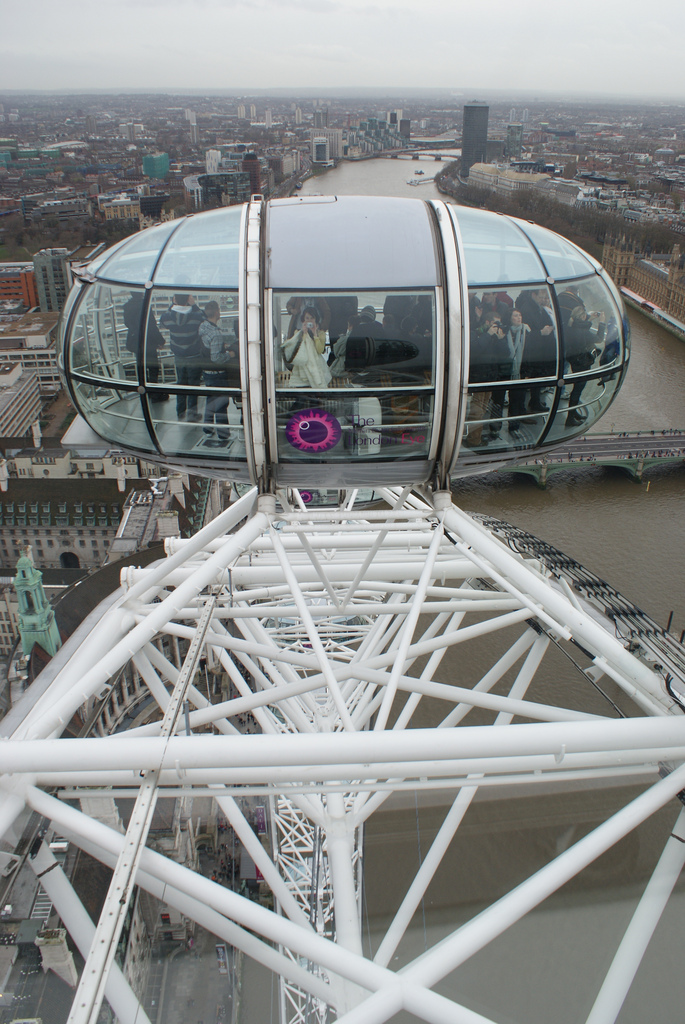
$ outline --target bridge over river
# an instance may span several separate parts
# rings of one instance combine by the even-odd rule
[[[644,470],[656,465],[684,462],[685,458],[685,431],[673,428],[664,430],[610,433],[606,434],[593,433],[587,434],[561,445],[548,455],[506,467],[499,471],[523,473],[533,476],[541,487],[545,487],[550,473],[572,467],[609,466],[621,469],[639,483],[642,479]]]

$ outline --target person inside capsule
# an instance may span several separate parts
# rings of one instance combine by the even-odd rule
[[[282,344],[281,348],[286,367],[291,370],[289,386],[295,388],[327,388],[331,378],[331,372],[325,359],[326,337],[321,328],[321,316],[317,308],[311,305],[302,311],[302,327]]]

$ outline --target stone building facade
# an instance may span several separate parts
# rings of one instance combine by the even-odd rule
[[[681,254],[680,245],[675,245],[671,253],[647,256],[636,251],[635,246],[623,241],[609,240],[604,245],[602,260],[604,266],[619,287],[626,287],[648,302],[653,304],[680,321],[685,323],[685,257]]]

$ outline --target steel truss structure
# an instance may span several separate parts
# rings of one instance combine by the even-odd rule
[[[145,569],[124,569],[120,593],[92,613],[89,634],[71,638],[8,719],[14,729],[0,745],[0,833],[8,836],[25,807],[45,816],[62,835],[115,872],[96,928],[45,844],[31,863],[86,961],[69,1019],[74,1024],[95,1023],[105,996],[123,1024],[142,1024],[146,1015],[113,958],[134,888],[138,885],[280,976],[283,1020],[380,1024],[403,1010],[433,1024],[484,1024],[492,1020],[445,990],[442,982],[666,804],[673,805],[673,828],[586,1018],[589,1024],[615,1021],[685,859],[685,814],[675,799],[685,787],[685,719],[668,692],[658,668],[627,648],[607,619],[536,561],[517,553],[454,504],[449,493],[406,490],[380,491],[384,504],[371,510],[356,508],[354,491],[338,509],[305,508],[298,492],[243,496],[191,540],[168,542],[166,559]],[[404,942],[451,844],[468,840],[469,809],[483,794],[616,785],[640,783],[639,794],[470,918],[453,925],[418,956],[407,956]],[[155,851],[146,842],[157,801],[213,797],[273,892],[276,909],[270,910]],[[438,793],[446,812],[407,889],[396,894],[393,918],[376,927],[377,941],[363,942],[364,835],[373,818],[405,794]],[[146,724],[111,736],[59,738],[76,712],[104,692],[128,663],[139,673],[158,711]],[[613,699],[583,705],[575,688],[547,690],[550,656],[575,659],[589,694],[603,686]],[[123,797],[137,801],[125,834],[72,804]],[[214,704],[197,686],[197,666],[203,657],[229,676],[229,697]],[[241,810],[239,797],[259,795],[270,809],[270,849],[263,844]],[[166,656],[159,638],[169,638],[184,653],[181,668]],[[476,646],[490,660],[468,662]],[[259,728],[244,734],[245,715]]]

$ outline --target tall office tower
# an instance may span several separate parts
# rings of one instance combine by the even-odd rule
[[[241,169],[250,174],[250,187],[252,195],[260,194],[262,190],[261,179],[261,170],[258,155],[253,152],[249,152],[244,155]]]
[[[520,122],[507,125],[507,154],[510,160],[520,160],[522,151],[523,126]]]
[[[409,139],[411,132],[411,119],[407,118],[402,118],[399,122],[399,134],[404,138]]]
[[[397,111],[391,111],[387,113],[387,123],[392,126],[397,126],[398,122]]]
[[[529,110],[528,108],[524,108],[521,119],[524,124],[528,122],[529,120]]]
[[[295,110],[295,125],[301,125],[303,120],[302,110],[298,105]]]
[[[88,135],[95,135],[97,128],[96,118],[92,115],[87,115],[85,119],[85,130]]]
[[[199,142],[199,126],[195,123],[190,123],[190,137],[192,145],[197,145]]]
[[[489,107],[484,101],[473,101],[464,105],[463,117],[461,172],[461,177],[468,177],[470,167],[474,164],[485,160],[486,153]]]
[[[196,112],[190,109],[186,109],[184,112],[184,117],[191,125],[196,123]]]
[[[329,111],[328,107],[324,107],[314,112],[314,128],[327,128],[329,123]]]
[[[510,112],[509,121],[511,122],[515,122],[516,120],[516,108],[511,107]]]
[[[266,129],[272,129],[272,113],[271,109],[266,109],[265,114],[265,125]]]
[[[255,119],[256,121],[257,114],[256,109],[256,105],[252,104],[250,106],[250,119],[254,121]]]
[[[70,250],[64,248],[50,248],[41,250],[34,255],[33,260],[34,271],[41,312],[59,312],[63,307],[72,285],[72,279],[67,259]]]
[[[239,104],[237,108],[237,114],[238,118],[242,120],[245,119],[246,113],[246,108],[244,104]]]

